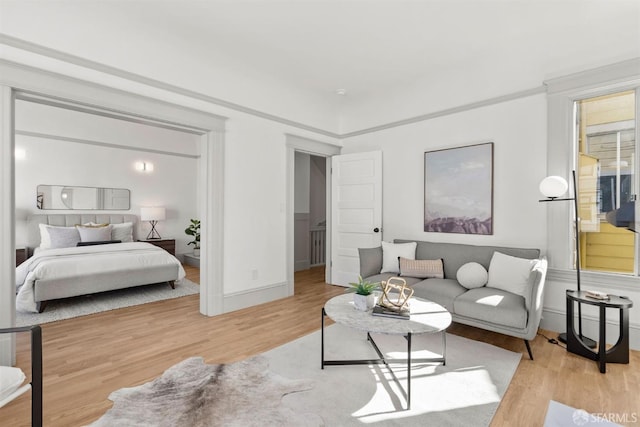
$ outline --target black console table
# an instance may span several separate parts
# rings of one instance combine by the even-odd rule
[[[629,364],[629,318],[628,309],[632,307],[633,303],[630,298],[610,295],[609,299],[601,300],[588,297],[585,291],[566,290],[567,350],[571,352],[598,362],[601,374],[606,372],[606,362]],[[574,303],[591,305],[599,307],[599,338],[597,351],[593,351],[584,343],[576,332],[574,325]],[[606,308],[618,309],[620,313],[619,319],[620,329],[618,341],[612,348],[606,350]]]

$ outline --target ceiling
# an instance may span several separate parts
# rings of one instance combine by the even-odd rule
[[[375,111],[387,108],[392,121],[433,110],[425,102],[430,99],[441,108],[539,87],[544,80],[640,56],[640,0],[226,0],[0,0],[0,33],[96,61],[185,87],[198,80],[197,91],[303,122],[316,120],[287,111],[280,105],[268,103],[297,91],[318,102],[318,112],[327,105],[362,109],[360,116],[371,116],[370,122],[390,120],[375,118]],[[414,108],[408,100],[414,93],[417,98]],[[338,89],[346,89],[346,98],[336,94]],[[470,87],[475,93],[464,98]]]
[[[636,48],[636,56],[640,56],[640,0],[427,0],[419,1],[311,0],[153,1],[153,8],[148,1],[127,0],[119,3],[133,16],[143,17],[147,25],[164,27],[207,52],[217,52],[238,63],[319,92],[332,92],[344,88],[349,96],[363,95],[431,75],[436,76],[453,68],[480,61],[502,61],[530,63],[532,58],[543,64],[557,63],[561,72],[563,56],[578,54],[601,56],[615,42]]]

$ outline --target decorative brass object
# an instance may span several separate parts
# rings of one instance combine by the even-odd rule
[[[388,309],[397,311],[408,310],[408,302],[415,291],[410,287],[409,287],[404,279],[397,277],[392,277],[385,281],[381,282],[383,293],[378,304]]]

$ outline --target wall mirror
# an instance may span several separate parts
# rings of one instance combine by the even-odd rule
[[[38,209],[49,210],[130,210],[130,190],[126,189],[71,186],[51,185],[37,185],[36,205]]]

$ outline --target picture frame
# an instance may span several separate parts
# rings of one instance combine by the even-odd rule
[[[487,235],[493,235],[493,162],[494,142],[489,142],[424,152],[424,232],[432,232]]]

